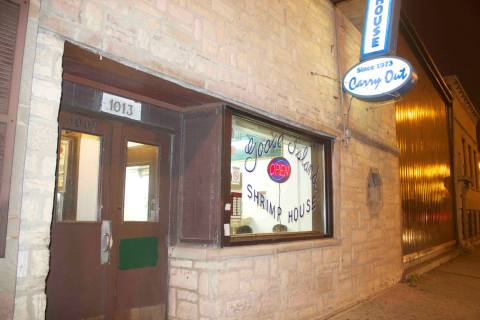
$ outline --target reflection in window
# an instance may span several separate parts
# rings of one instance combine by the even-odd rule
[[[234,116],[232,124],[231,157],[231,210],[230,223],[232,235],[257,234],[289,232],[303,232],[314,231],[326,233],[324,194],[324,146],[304,136],[300,136],[295,133],[242,118]]]
[[[158,221],[158,194],[157,190],[158,182],[157,178],[158,174],[158,147],[129,141],[127,145],[127,162],[125,172],[124,218],[124,221]]]
[[[98,217],[98,209],[99,179],[101,151],[101,138],[97,136],[68,130],[62,130],[61,135],[58,156],[57,192],[56,197],[56,217],[57,221],[97,221]]]

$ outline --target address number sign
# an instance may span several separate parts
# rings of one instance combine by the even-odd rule
[[[118,116],[140,121],[141,119],[141,113],[142,107],[141,103],[136,102],[132,100],[106,93],[103,93],[101,108],[101,111]]]

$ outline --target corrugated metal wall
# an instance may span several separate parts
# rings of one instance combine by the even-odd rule
[[[403,37],[399,37],[398,55],[404,57],[411,62],[419,78],[414,88],[408,92],[400,102],[396,104],[397,140],[400,151],[400,169],[401,195],[403,215],[403,231],[402,238],[404,255],[418,252],[455,239],[452,200],[452,195],[449,189],[450,179],[450,161],[448,135],[448,122],[446,106],[439,93],[437,92],[427,74],[411,50]]]

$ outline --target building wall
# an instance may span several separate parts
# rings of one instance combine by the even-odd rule
[[[457,77],[455,76],[448,76],[446,80],[453,93],[453,104],[454,174],[456,194],[457,233],[461,244],[466,246],[470,242],[478,241],[480,237],[480,191],[478,159],[480,157],[478,149],[477,134],[477,127],[479,115],[470,101]],[[474,170],[470,171],[469,167],[470,161],[468,154],[468,145],[471,149],[472,155],[476,154],[477,159],[471,158]],[[469,186],[465,185],[465,179],[469,180]],[[466,165],[468,167],[466,175],[464,169]],[[465,151],[462,149],[465,143]]]
[[[147,1],[46,0],[34,2],[30,21],[33,25],[38,17],[38,34],[28,41],[37,51],[25,64],[34,62],[34,68],[30,71],[32,96],[25,104],[29,118],[21,201],[21,218],[18,263],[12,260],[8,267],[17,269],[14,318],[19,319],[43,319],[46,298],[44,292],[48,269],[50,229],[53,201],[58,109],[60,99],[61,63],[64,41],[71,41],[120,62],[152,74],[261,112],[279,117],[292,123],[337,136],[333,158],[335,239],[230,248],[203,248],[181,245],[170,248],[170,285],[169,314],[171,319],[230,319],[258,314],[266,318],[305,319],[327,314],[367,297],[399,281],[402,271],[400,237],[400,219],[398,151],[395,146],[395,118],[393,105],[376,106],[349,99],[339,91],[339,76],[358,60],[360,33],[328,0],[282,1],[167,0]],[[371,168],[378,168],[383,180],[383,207],[378,215],[370,215],[367,206],[367,177]],[[351,130],[351,138],[342,137],[344,126]]]
[[[417,83],[396,103],[397,125],[397,137],[400,150],[400,180],[403,215],[402,246],[405,264],[412,261],[418,262],[420,257],[425,257],[445,246],[449,249],[455,245],[455,222],[453,208],[453,192],[449,186],[451,181],[450,166],[450,147],[448,107],[440,91],[435,86],[429,72],[422,62],[422,58],[416,54],[406,37],[399,36],[397,54],[411,63],[418,77]]]

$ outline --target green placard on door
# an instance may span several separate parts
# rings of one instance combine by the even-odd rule
[[[156,266],[158,258],[158,237],[143,237],[139,238],[124,239],[120,240],[119,249],[119,264],[118,268],[121,270],[136,269],[134,268],[152,267]]]

